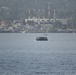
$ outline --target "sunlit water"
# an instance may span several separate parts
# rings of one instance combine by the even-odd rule
[[[46,35],[44,35],[48,37],[48,41],[37,41],[35,40],[37,36],[41,36],[44,34],[40,34],[36,33],[38,34],[33,33],[29,34],[19,34],[21,33],[17,34],[18,33],[14,34],[15,33],[10,34],[4,33],[5,34],[0,34],[0,75],[76,75],[76,34],[74,33],[70,34],[72,33],[67,34],[69,33],[63,34],[65,33],[60,34],[62,33],[57,34],[53,33],[54,34],[50,33]]]

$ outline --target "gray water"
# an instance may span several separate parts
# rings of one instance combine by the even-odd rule
[[[48,40],[49,41],[37,41],[35,40],[37,36],[41,36],[44,34],[38,34],[40,33],[34,34],[36,33],[31,34],[30,33],[26,34],[16,33],[9,34],[11,33],[6,34],[8,33],[1,33],[0,36],[0,75],[76,75],[76,34],[74,33],[70,34],[72,33],[67,34],[69,33],[64,34],[66,33],[57,33],[59,34],[51,33],[47,34]]]

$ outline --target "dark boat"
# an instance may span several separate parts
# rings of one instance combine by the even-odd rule
[[[38,37],[37,36],[36,41],[48,41],[47,37]]]

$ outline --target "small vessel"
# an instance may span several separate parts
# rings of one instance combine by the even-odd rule
[[[47,37],[38,37],[37,36],[36,41],[48,41]]]

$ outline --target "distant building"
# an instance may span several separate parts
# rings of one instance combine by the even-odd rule
[[[49,19],[51,20],[47,19],[25,19],[26,24],[28,21],[32,21],[38,23],[38,22],[43,23],[53,23],[54,21],[54,19]],[[56,21],[59,21],[63,24],[67,25],[67,19],[56,19]]]

